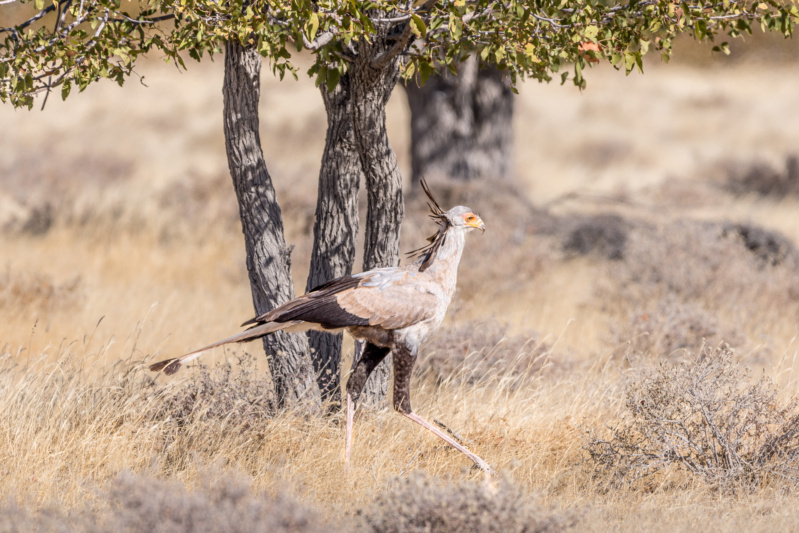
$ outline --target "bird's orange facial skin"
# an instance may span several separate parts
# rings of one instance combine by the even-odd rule
[[[484,232],[485,230],[485,225],[481,218],[477,215],[473,213],[468,213],[463,215],[463,220],[464,218],[465,225],[473,227],[480,230]]]

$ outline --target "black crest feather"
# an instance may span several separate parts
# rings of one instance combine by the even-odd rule
[[[444,211],[433,196],[424,178],[420,178],[420,183],[422,188],[429,199],[428,206],[431,212],[430,217],[436,221],[439,226],[438,232],[427,238],[428,244],[427,244],[406,254],[410,257],[425,257],[419,271],[425,271],[432,263],[437,251],[446,239],[446,233],[450,226],[449,222],[445,215]]]

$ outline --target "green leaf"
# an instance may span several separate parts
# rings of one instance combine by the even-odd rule
[[[43,9],[44,5],[44,0],[35,0],[34,3],[35,8],[38,10],[39,10]]]
[[[631,52],[625,52],[624,56],[625,68],[626,73],[629,74],[633,70],[636,61],[635,54]]]
[[[703,40],[707,35],[707,23],[704,19],[696,20],[695,29],[695,33],[698,40]]]
[[[307,27],[309,41],[313,41],[315,39],[319,26],[319,19],[317,13],[314,12],[310,15]]]
[[[458,17],[450,13],[449,22],[448,26],[452,39],[457,40],[461,39],[463,24],[462,20]]]
[[[67,79],[62,86],[61,94],[62,98],[62,100],[66,100],[71,90],[71,80]]]
[[[591,25],[586,28],[584,32],[585,37],[593,41],[595,41],[598,34],[599,30],[597,26]]]
[[[427,35],[427,29],[426,25],[420,16],[413,14],[411,16],[412,32],[418,37],[425,39]]]
[[[420,77],[420,81],[421,85],[424,85],[432,74],[436,71],[431,64],[425,61],[419,63]]]
[[[340,74],[338,70],[334,69],[330,69],[327,73],[327,78],[326,83],[328,91],[331,92],[336,88],[339,82],[340,78]]]

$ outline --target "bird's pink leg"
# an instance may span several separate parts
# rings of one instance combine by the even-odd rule
[[[366,383],[368,377],[374,369],[386,356],[389,352],[388,348],[376,346],[370,343],[364,343],[360,341],[356,343],[356,356],[353,371],[347,383],[347,420],[345,454],[345,464],[348,465],[351,452],[352,434],[354,422],[354,414],[356,406],[356,401],[359,397]]]
[[[436,427],[413,412],[406,412],[398,411],[403,415],[435,434],[453,447],[465,455],[489,476],[493,474],[492,468],[480,457],[473,453]]]
[[[347,394],[347,420],[346,433],[345,456],[345,463],[348,467],[351,453],[351,448],[352,434],[354,419],[355,403],[352,399],[351,394]]]

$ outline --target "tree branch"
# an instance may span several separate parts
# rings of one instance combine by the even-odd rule
[[[412,35],[412,28],[410,22],[411,15],[408,15],[408,19],[405,19],[405,26],[401,35],[391,48],[377,55],[370,63],[371,68],[379,70],[384,67],[405,49]],[[426,13],[434,5],[435,0],[427,0],[424,4],[418,8],[417,12]]]
[[[330,43],[333,39],[336,34],[332,31],[326,31],[316,37],[313,41],[309,41],[305,34],[305,32],[301,32],[304,47],[311,51],[317,51],[322,47]]]

